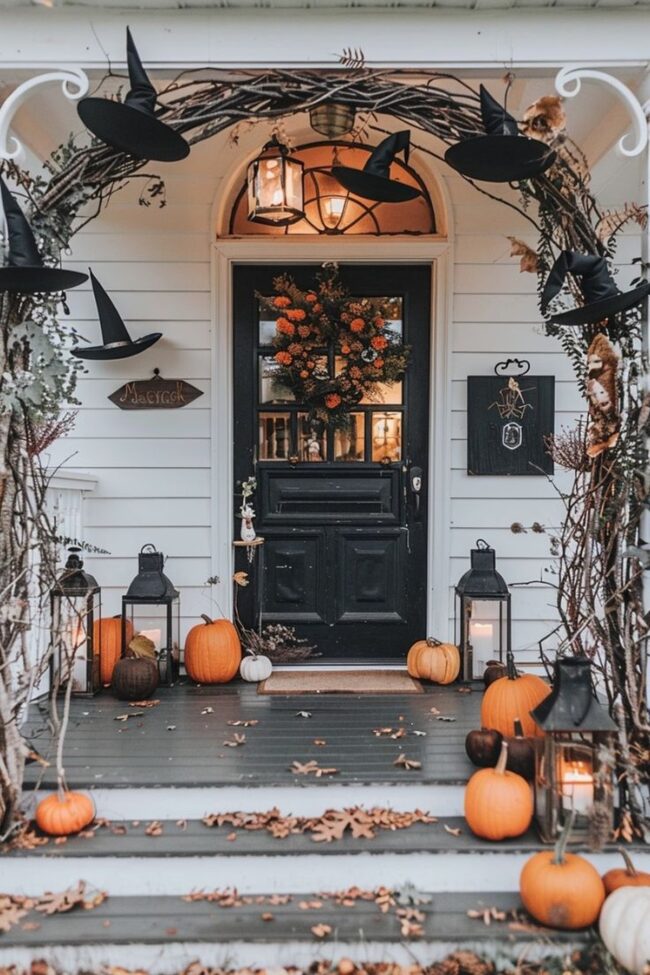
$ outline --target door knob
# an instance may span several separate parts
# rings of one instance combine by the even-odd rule
[[[420,495],[423,485],[423,469],[417,466],[412,466],[409,470],[409,479],[411,491],[414,496],[415,502],[415,510],[416,518],[419,514],[420,508]]]

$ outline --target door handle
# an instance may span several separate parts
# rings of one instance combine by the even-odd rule
[[[409,470],[409,480],[411,492],[413,494],[415,502],[415,512],[416,516],[419,515],[420,505],[420,497],[423,485],[423,472],[421,467],[413,466]]]

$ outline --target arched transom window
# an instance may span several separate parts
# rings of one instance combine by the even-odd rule
[[[396,159],[391,166],[391,177],[418,188],[421,194],[414,199],[402,204],[382,203],[365,200],[350,193],[335,179],[331,172],[333,165],[342,165],[362,169],[374,147],[340,142],[320,142],[302,146],[291,151],[292,156],[302,161],[304,168],[304,218],[287,226],[274,226],[248,220],[246,182],[241,186],[232,209],[229,225],[229,233],[234,236],[304,235],[322,234],[367,235],[436,234],[436,220],[430,197],[422,180],[413,168]]]

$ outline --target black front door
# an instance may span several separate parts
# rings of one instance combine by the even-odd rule
[[[249,625],[261,610],[263,624],[283,623],[316,645],[324,660],[373,661],[402,660],[413,641],[426,635],[428,451],[431,271],[426,265],[350,265],[341,267],[342,281],[353,297],[379,297],[390,310],[390,329],[400,333],[411,351],[405,379],[381,390],[381,398],[356,406],[346,430],[316,430],[309,424],[304,405],[273,383],[275,322],[262,312],[256,294],[273,296],[273,278],[288,273],[302,289],[313,287],[318,265],[263,266],[241,265],[234,268],[234,430],[235,512],[239,510],[241,483],[254,474],[258,484],[253,500],[258,535],[265,537],[262,573],[257,598],[247,589],[240,604]],[[337,370],[334,349],[321,350],[328,369]],[[240,520],[235,517],[235,537],[239,537]]]

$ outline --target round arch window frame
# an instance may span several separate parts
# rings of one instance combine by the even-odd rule
[[[391,165],[406,173],[419,190],[426,207],[429,223],[428,228],[414,229],[384,230],[374,211],[379,207],[392,205],[365,201],[341,186],[341,194],[365,210],[344,229],[326,228],[320,229],[306,217],[295,223],[281,226],[278,233],[276,227],[256,223],[245,218],[251,229],[246,231],[233,229],[241,208],[246,206],[248,164],[245,165],[243,181],[225,215],[226,234],[221,238],[271,238],[302,237],[307,239],[319,236],[367,238],[408,236],[415,237],[438,236],[440,232],[438,216],[427,185],[415,168],[396,158]],[[371,144],[326,139],[304,143],[292,149],[291,154],[300,158],[300,153],[316,149],[348,150],[363,151],[369,156],[375,147]],[[303,187],[309,176],[315,188],[314,195],[305,200],[303,206],[315,202],[320,212],[319,202],[322,198],[318,193],[314,174],[332,175],[327,165],[309,166],[305,163]],[[363,231],[358,233],[350,232],[350,228],[369,217],[377,228],[374,232]],[[294,229],[306,221],[315,229],[303,232]]]

